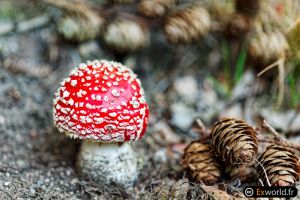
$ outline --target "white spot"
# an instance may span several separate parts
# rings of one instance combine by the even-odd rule
[[[131,86],[133,90],[136,90],[137,89],[135,85],[133,85]]]
[[[109,98],[106,96],[104,96],[104,101],[107,102]]]
[[[86,119],[87,123],[91,123],[92,121],[93,120],[89,117],[86,117]]]
[[[101,90],[104,92],[108,90],[107,89],[103,87],[102,88]]]
[[[77,82],[77,80],[72,80],[70,84],[74,87],[76,86]]]
[[[117,89],[113,89],[112,92],[111,90],[112,96],[117,97],[121,96],[120,95],[120,94]]]
[[[80,65],[79,63],[79,69],[83,69],[87,68],[87,65],[85,63],[81,63]]]
[[[71,94],[67,91],[64,91],[63,94],[63,98],[67,97]]]
[[[98,124],[99,124],[103,123],[104,119],[102,118],[95,117],[94,120],[95,118],[95,123]]]
[[[115,117],[117,116],[117,113],[113,112],[108,114],[110,115],[108,116]]]
[[[86,106],[87,109],[92,109],[94,107],[89,103],[87,103]]]
[[[71,97],[68,102],[69,105],[73,106],[74,102],[74,101]]]
[[[101,100],[101,95],[96,95],[96,100],[99,101]]]

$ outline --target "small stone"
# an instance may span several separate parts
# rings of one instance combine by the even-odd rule
[[[67,170],[66,173],[67,176],[70,176],[71,174],[71,170]]]
[[[187,131],[191,126],[194,120],[197,116],[197,113],[190,107],[183,103],[175,103],[173,104],[172,104],[170,109],[172,114],[171,123],[182,130]]]
[[[225,117],[229,117],[241,119],[244,119],[241,104],[238,103],[231,106],[223,108],[225,109],[220,113],[219,118]]]
[[[255,80],[255,78],[253,72],[248,70],[249,71],[246,71],[238,82],[233,89],[232,92],[231,100],[236,100],[240,99],[245,98],[250,95],[251,95],[253,88]]]
[[[79,52],[82,57],[87,58],[88,58],[93,55],[97,52],[100,52],[100,49],[98,43],[94,41],[89,41],[91,42],[86,42],[81,44],[79,47]]]
[[[35,195],[36,191],[34,188],[30,187],[29,189],[31,194],[34,195]]]
[[[27,164],[24,160],[17,160],[16,163],[18,167],[18,168],[22,169],[26,168]]]
[[[12,182],[4,182],[4,186],[9,186],[11,183]]]
[[[14,25],[13,22],[4,20],[1,20],[0,23],[0,35],[2,35],[6,34],[10,32],[14,29]]]
[[[180,97],[184,101],[188,104],[195,104],[199,95],[197,84],[197,82],[194,76],[188,75],[189,76],[184,76],[179,78],[175,80],[174,85],[174,89],[176,92]]]
[[[154,161],[159,162],[165,163],[167,160],[167,149],[165,148],[161,148],[161,149],[155,152],[153,157]]]
[[[204,80],[204,81],[201,86],[200,91],[199,97],[197,103],[197,111],[201,119],[202,120],[206,123],[209,123],[223,107],[223,102],[219,100],[216,92],[213,87],[213,85],[211,81],[209,80]]]
[[[1,115],[0,116],[0,124],[5,124],[5,117]]]

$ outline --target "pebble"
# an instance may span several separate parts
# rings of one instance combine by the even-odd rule
[[[213,87],[213,85],[210,80],[205,80],[202,85],[200,91],[201,89],[201,91],[198,102],[197,103],[197,113],[198,111],[200,117],[203,122],[208,123],[212,122],[211,121],[222,108],[224,103],[218,99],[218,96],[216,92]]]
[[[299,113],[295,115],[295,111],[293,110],[289,110],[284,112],[276,111],[271,108],[264,108],[260,110],[260,114],[264,119],[268,121],[272,127],[281,131],[286,132],[290,131],[295,132],[300,131],[300,113]]]
[[[224,109],[224,111],[223,109],[219,115],[219,118],[226,117],[228,117],[240,119],[244,119],[242,108],[241,104],[237,103],[233,105],[227,107],[226,105]]]
[[[194,76],[188,75],[176,79],[174,83],[174,89],[179,97],[186,103],[190,105],[192,105],[196,103],[199,95],[198,87],[197,86],[197,82]]]
[[[11,183],[12,182],[4,182],[4,186],[9,186]]]
[[[96,52],[99,52],[100,50],[99,46],[96,41],[91,41],[83,43],[79,46],[79,52],[82,57],[86,58],[92,55]]]
[[[5,124],[5,117],[1,115],[0,116],[0,124]]]
[[[1,20],[0,23],[0,35],[8,34],[9,32],[13,31],[14,27],[14,25],[12,21]]]
[[[192,124],[194,120],[198,115],[195,110],[183,103],[179,102],[180,103],[175,103],[171,105],[170,109],[172,114],[171,123],[175,126],[184,131],[188,131]]]
[[[159,149],[159,150],[155,152],[153,157],[154,161],[159,162],[166,162],[167,160],[167,148],[163,148]]]
[[[255,78],[253,72],[248,70],[243,74],[241,78],[235,86],[232,91],[231,100],[236,100],[240,99],[245,98],[250,95],[252,94]]]
[[[30,187],[29,189],[31,194],[34,195],[35,195],[36,191],[34,188]]]

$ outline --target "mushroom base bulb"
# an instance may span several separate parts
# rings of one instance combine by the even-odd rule
[[[86,176],[96,182],[100,184],[104,184],[108,186],[112,184],[118,185],[123,188],[128,188],[134,185],[139,174],[140,164],[140,160],[137,155],[132,148],[128,143],[119,144],[113,143],[98,143],[86,141],[82,143],[82,144],[78,158],[77,163],[79,169],[82,175]]]

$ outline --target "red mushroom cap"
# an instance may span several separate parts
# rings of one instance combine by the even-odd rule
[[[53,114],[54,121],[60,132],[64,132],[70,137],[97,141],[102,142],[120,142],[140,139],[144,135],[148,121],[149,110],[140,81],[134,72],[120,63],[103,60],[100,61],[96,60],[85,64],[80,64],[80,66],[71,71],[70,75],[61,82],[61,86],[55,94]]]

